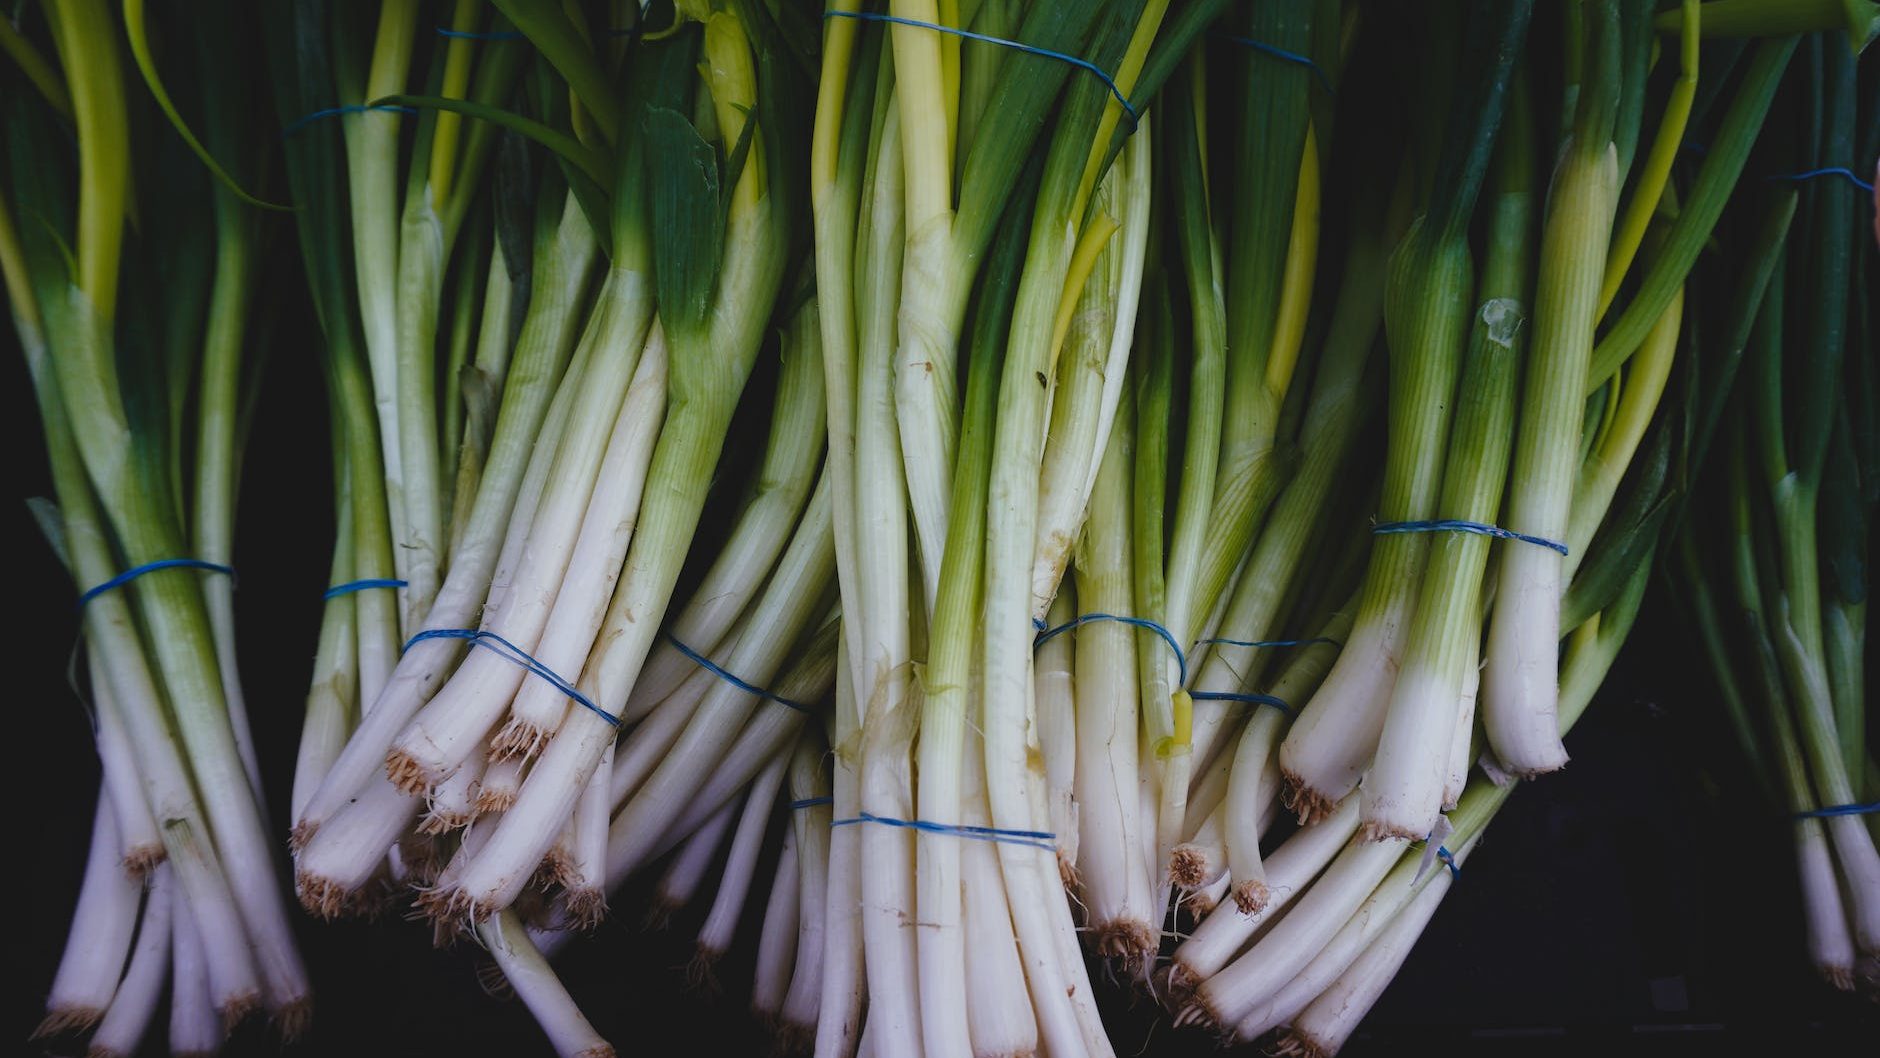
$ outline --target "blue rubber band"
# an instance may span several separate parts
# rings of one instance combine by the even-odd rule
[[[1838,176],[1847,179],[1857,187],[1869,193],[1874,191],[1874,185],[1862,179],[1849,168],[1835,166],[1821,168],[1790,174],[1778,174],[1765,177],[1768,181],[1799,182],[1825,176]]]
[[[349,105],[337,106],[314,111],[292,122],[282,130],[283,137],[291,137],[313,122],[336,116],[374,111],[394,112],[410,115],[418,113],[415,108],[389,104],[376,104],[372,105]]]
[[[903,820],[878,816],[862,811],[857,817],[832,821],[832,827],[869,823],[906,828],[927,833],[951,835],[969,839],[1011,844],[1056,851],[1055,834],[1049,832],[1022,830],[1003,830],[998,828],[944,824],[921,820]]]
[[[819,806],[832,804],[834,799],[830,796],[821,796],[801,799],[790,802],[787,807],[791,812]]]
[[[1219,637],[1200,640],[1196,645],[1219,644],[1250,648],[1280,648],[1320,644],[1343,645],[1337,640],[1325,637],[1290,640],[1272,640],[1248,641]]]
[[[1502,539],[1519,541],[1553,550],[1564,556],[1568,554],[1568,545],[1544,538],[1520,533],[1484,523],[1453,519],[1396,522],[1374,525],[1373,534],[1391,534],[1433,532],[1467,532]]]
[[[823,18],[842,17],[923,28],[963,38],[1002,46],[1026,53],[1059,60],[1089,72],[1102,82],[1127,115],[1133,127],[1139,122],[1139,115],[1109,74],[1089,61],[1075,56],[1019,42],[953,27],[875,12],[826,10]]]
[[[525,35],[518,31],[504,31],[478,32],[462,31],[440,26],[435,28],[438,35],[446,38],[482,41],[497,41],[520,40]]]
[[[83,592],[75,605],[81,610],[94,598],[124,585],[148,573],[168,568],[190,568],[223,574],[233,577],[235,572],[233,567],[192,558],[172,558],[153,561],[137,566]]]
[[[1145,618],[1096,612],[1082,614],[1067,623],[1041,631],[1034,639],[1034,648],[1067,631],[1086,624],[1104,621],[1111,621],[1146,629],[1156,634],[1168,645],[1175,655],[1178,665],[1179,677],[1176,686],[1181,687],[1187,684],[1187,662],[1185,654],[1170,631],[1158,623]]]
[[[404,650],[409,651],[417,642],[433,639],[460,639],[469,641],[473,647],[482,646],[547,682],[578,704],[599,716],[615,727],[619,727],[621,722],[619,717],[599,707],[571,683],[522,649],[496,633],[483,630],[467,629],[434,629],[420,632],[405,643]]]
[[[1264,694],[1221,691],[1190,691],[1190,699],[1198,701],[1213,701],[1236,702],[1275,707],[1288,716],[1293,714],[1292,707],[1284,700],[1276,696]]]
[[[408,583],[404,580],[393,578],[365,578],[336,585],[323,592],[322,600],[329,600],[355,592],[374,589],[393,589],[405,587]]]
[[[683,655],[704,669],[737,688],[765,700],[769,700],[806,714],[814,713],[815,709],[811,704],[783,697],[740,678],[686,645],[668,631],[664,636]]]
[[[1335,94],[1335,88],[1324,70],[1309,57],[1249,38],[1241,36],[1223,34],[1225,39],[1260,53],[1282,61],[1303,66],[1310,70],[1319,80],[1328,93]]]
[[[1854,803],[1829,806],[1793,814],[1795,819],[1818,818],[1825,818],[1880,813],[1880,801],[1870,803]]]
[[[1444,846],[1439,845],[1436,853],[1437,859],[1449,869],[1453,879],[1459,879],[1460,869],[1452,853]]]

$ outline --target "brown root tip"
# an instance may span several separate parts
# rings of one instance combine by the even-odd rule
[[[303,907],[310,913],[324,920],[331,921],[341,917],[347,910],[354,895],[338,883],[305,871],[298,871],[296,875],[296,892]]]
[[[312,997],[303,995],[295,998],[284,1004],[274,1013],[272,1021],[283,1042],[287,1044],[291,1044],[302,1038],[310,1028],[313,1012],[313,1004]]]
[[[31,1035],[31,1039],[40,1039],[70,1033],[80,1033],[89,1030],[103,1018],[105,1012],[104,1008],[88,1007],[60,1007],[50,1009]]]
[[[468,892],[457,886],[429,888],[420,892],[415,903],[416,909],[433,924],[438,945],[443,946],[501,909],[476,901]]]
[[[1264,882],[1256,879],[1249,879],[1236,884],[1232,889],[1235,905],[1242,915],[1254,915],[1265,909],[1270,900],[1270,890]]]
[[[616,1052],[610,1044],[603,1042],[577,1052],[574,1058],[616,1058]]]
[[[685,979],[688,988],[714,998],[722,995],[722,989],[715,972],[715,967],[724,952],[700,946],[685,968]]]
[[[1057,854],[1057,861],[1061,882],[1068,892],[1078,892],[1081,888],[1081,877],[1074,863],[1061,849]]]
[[[1209,880],[1206,875],[1208,856],[1200,847],[1190,843],[1177,844],[1171,852],[1168,876],[1172,884],[1186,888],[1193,888],[1203,885]]]
[[[1194,923],[1198,923],[1212,913],[1218,906],[1218,901],[1208,892],[1201,890],[1194,890],[1186,897],[1184,903],[1184,908]]]
[[[1336,807],[1338,802],[1309,787],[1304,778],[1289,770],[1282,770],[1282,803],[1294,812],[1300,825],[1310,825],[1328,817]]]
[[[260,1009],[261,1003],[259,994],[255,992],[244,992],[230,997],[220,1006],[219,1011],[225,1035],[232,1035],[238,1027],[252,1015]]]
[[[472,818],[466,814],[447,810],[440,811],[434,809],[427,812],[416,828],[418,833],[428,836],[440,836],[466,827]]]
[[[503,728],[491,739],[488,760],[493,763],[520,757],[526,760],[533,757],[542,749],[550,734],[546,729],[534,723],[512,715]]]
[[[608,908],[605,891],[598,887],[579,887],[565,890],[564,905],[569,921],[575,929],[590,933],[606,919]]]
[[[786,1020],[777,1024],[772,1033],[772,1053],[781,1056],[798,1055],[808,1053],[813,1045],[815,1034],[815,1026]]]
[[[147,880],[158,865],[164,862],[166,854],[161,844],[147,844],[134,847],[126,852],[122,860],[122,865],[129,877],[136,881],[142,882]]]
[[[1843,965],[1818,965],[1817,970],[1824,981],[1839,991],[1853,991],[1855,984],[1854,974],[1851,967]]]
[[[1281,1036],[1276,1043],[1272,1053],[1289,1058],[1329,1058],[1336,1053],[1337,1048],[1315,1038],[1297,1029],[1291,1029]]]
[[[1216,1027],[1219,1021],[1198,993],[1193,993],[1186,1004],[1174,1018],[1174,1025],[1180,1027],[1192,1025],[1204,1030],[1213,1031]]]
[[[404,750],[395,747],[386,756],[386,770],[389,781],[402,792],[410,796],[424,796],[429,793],[433,783],[424,766]]]
[[[1128,964],[1139,960],[1144,954],[1153,952],[1157,946],[1154,932],[1146,922],[1138,920],[1114,919],[1091,927],[1097,953],[1103,958]]]
[[[290,852],[298,855],[312,839],[318,828],[318,824],[309,820],[296,821],[290,832],[289,839]]]
[[[518,792],[517,788],[505,785],[500,787],[486,787],[481,790],[473,806],[473,818],[492,813],[506,812],[514,805]]]
[[[1200,983],[1199,979],[1187,968],[1178,962],[1171,962],[1163,978],[1163,986],[1169,997],[1171,1006],[1178,1000],[1183,1000],[1191,997]]]
[[[486,996],[501,1001],[509,1001],[515,998],[515,988],[497,963],[491,960],[482,962],[474,972],[480,988]]]
[[[1359,828],[1360,841],[1364,843],[1373,843],[1392,840],[1404,840],[1408,841],[1421,840],[1429,832],[1418,833],[1399,825],[1374,822],[1363,822]]]
[[[88,1047],[85,1058],[124,1058],[124,1053],[109,1047],[95,1044]]]
[[[656,932],[663,931],[669,926],[672,915],[680,908],[663,896],[650,905],[641,923],[641,930],[648,932]]]

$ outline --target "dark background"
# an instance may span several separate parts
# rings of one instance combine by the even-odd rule
[[[1497,1054],[1582,1053],[1592,1047],[1660,1054],[1771,1046],[1820,1054],[1854,1053],[1856,1039],[1878,1039],[1873,1006],[1819,984],[1806,960],[1788,827],[1750,797],[1697,657],[1654,599],[1606,686],[1571,738],[1572,766],[1515,797],[1490,830],[1419,946],[1346,1053],[1356,1056],[1447,1050]],[[81,878],[98,771],[86,720],[67,676],[77,629],[72,586],[39,539],[20,500],[48,492],[38,422],[20,361],[9,352],[4,422],[11,459],[6,520],[15,558],[9,577],[17,620],[9,635],[18,777],[14,821],[26,844],[11,860],[16,891],[9,959],[26,983],[14,991],[0,1054],[22,1044],[40,1017]],[[323,381],[305,329],[285,327],[275,343],[247,456],[237,555],[242,672],[279,833],[285,834],[285,805],[332,539]],[[300,939],[318,990],[314,1032],[293,1053],[398,1055],[550,1053],[522,1005],[488,998],[476,983],[477,950],[434,951],[424,925],[392,918],[369,924],[303,922]],[[762,872],[746,904],[751,918],[722,967],[718,997],[688,991],[683,972],[704,906],[679,915],[665,932],[641,931],[647,883],[615,896],[615,916],[592,941],[573,946],[560,968],[582,1010],[625,1055],[676,1032],[705,1053],[764,1054],[770,1043],[746,1011],[751,956],[768,880]],[[1211,1054],[1213,1043],[1110,991],[1110,1018],[1118,1054]],[[280,1046],[256,1023],[233,1042],[229,1054],[274,1054]],[[149,1053],[163,1054],[161,1015]]]

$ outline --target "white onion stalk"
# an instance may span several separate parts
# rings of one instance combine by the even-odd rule
[[[706,668],[695,667],[694,672],[670,695],[656,706],[615,747],[610,776],[610,796],[616,812],[630,800],[684,732],[699,703],[720,679]],[[743,635],[749,621],[745,618],[729,633],[734,642]]]
[[[773,758],[787,758],[809,715],[799,708],[769,698],[763,701],[720,760],[709,768],[709,777],[677,819],[665,828],[656,856],[697,827],[708,815],[755,778]],[[789,668],[777,681],[773,690],[777,697],[802,704],[827,701],[835,678],[836,642],[839,632],[839,618],[832,614],[801,649]]]
[[[1168,880],[1179,889],[1195,890],[1207,888],[1227,872],[1227,853],[1223,837],[1223,812],[1221,804],[1217,803],[1213,811],[1209,812],[1195,833],[1173,847],[1167,868]]]
[[[650,929],[665,929],[673,914],[691,905],[702,887],[705,877],[740,814],[739,810],[746,796],[732,800],[711,816],[704,825],[683,841],[656,886],[654,900],[648,909],[644,924]]]
[[[513,805],[519,792],[528,761],[520,756],[488,762],[481,775],[473,808],[473,817],[505,812]]]
[[[522,1000],[560,1058],[612,1058],[616,1051],[598,1035],[579,1010],[539,950],[533,944],[519,918],[512,911],[492,916],[478,927],[478,936],[518,997]]]
[[[779,1016],[792,984],[792,972],[796,959],[800,928],[802,871],[799,865],[794,827],[785,827],[782,844],[764,912],[758,942],[750,1008],[759,1021],[774,1033],[779,1031]]]
[[[536,246],[528,312],[518,336],[489,453],[461,546],[453,549],[451,569],[423,625],[424,629],[463,627],[474,620],[490,593],[491,576],[539,434],[555,435],[543,422],[574,349],[582,314],[578,312],[598,251],[591,224],[572,196],[567,197],[558,226]],[[430,640],[418,643],[402,656],[381,694],[366,705],[363,720],[295,823],[295,841],[302,844],[382,769],[391,744],[454,668],[463,650],[457,640]]]
[[[608,746],[599,767],[595,770],[569,824],[570,838],[561,858],[556,862],[556,880],[564,890],[563,903],[568,916],[578,930],[593,930],[606,915],[608,887],[605,870],[608,825],[611,817],[610,781],[613,746]]]
[[[757,133],[729,204],[716,297],[707,297],[700,316],[688,320],[661,309],[668,342],[671,402],[648,476],[647,494],[623,576],[579,685],[602,709],[622,709],[659,629],[704,504],[710,473],[722,449],[728,425],[755,357],[782,274],[787,214],[765,183],[766,156],[778,149],[761,114],[776,102],[759,92],[749,48],[735,14],[717,12],[705,29],[706,68],[720,130],[734,141],[748,114],[759,116]],[[539,758],[513,807],[450,893],[437,893],[432,904],[448,916],[453,908],[480,917],[514,902],[546,852],[617,730],[611,722],[584,709],[569,714]]]
[[[416,828],[423,834],[440,835],[464,827],[477,815],[485,763],[481,756],[473,756],[441,783],[431,789],[425,797],[425,813]]]
[[[1358,823],[1358,805],[1353,797],[1321,821],[1302,827],[1264,860],[1270,899],[1260,911],[1249,915],[1228,904],[1205,918],[1190,936],[1175,949],[1170,978],[1172,987],[1190,988],[1213,977],[1233,960],[1257,931],[1305,890],[1347,844]]]
[[[1465,660],[1464,676],[1460,694],[1460,701],[1448,754],[1442,798],[1442,811],[1450,811],[1456,807],[1467,783],[1473,759],[1475,724],[1481,672],[1480,657],[1480,636],[1472,638]],[[1481,623],[1478,618],[1474,626],[1479,628]]]
[[[1845,991],[1853,990],[1856,947],[1831,853],[1829,837],[1820,819],[1807,818],[1796,821],[1795,844],[1802,891],[1806,944],[1812,962],[1823,979],[1835,988]]]
[[[673,746],[614,818],[609,835],[607,878],[620,880],[649,859],[671,821],[681,813],[709,778],[708,770],[722,759],[755,709],[757,696],[712,674],[711,682]],[[716,660],[725,670],[758,687],[770,686],[793,648],[804,641],[810,622],[826,609],[825,592],[834,569],[827,480],[820,483],[777,569],[732,649]]]
[[[301,733],[297,746],[290,800],[290,818],[299,818],[318,786],[341,753],[358,717],[360,699],[357,606],[348,594],[325,601]],[[352,514],[349,475],[342,466],[336,499],[337,519],[335,551],[329,572],[329,583],[336,585],[354,580]],[[336,441],[336,460],[344,458],[345,440]]]
[[[764,458],[754,476],[751,492],[730,535],[683,610],[671,622],[670,637],[707,656],[714,656],[726,643],[732,627],[748,607],[776,563],[801,516],[820,467],[826,428],[821,339],[816,301],[811,298],[796,313],[782,331],[779,373]],[[622,720],[633,721],[648,713],[696,672],[696,664],[669,641],[655,647],[629,699]]]
[[[807,1049],[816,1027],[822,997],[831,836],[832,806],[800,803],[830,797],[830,783],[822,764],[827,745],[820,734],[806,734],[798,743],[789,767],[789,792],[794,803],[789,822],[799,879],[796,889],[798,903],[794,966],[789,971],[788,990],[776,1008],[775,1031],[779,1046],[793,1053]]]
[[[481,627],[533,655],[556,607],[557,596],[576,550],[591,499],[603,500],[597,507],[613,514],[614,481],[609,479],[606,498],[595,496],[604,458],[644,434],[642,403],[627,404],[628,385],[651,343],[647,338],[653,299],[647,275],[618,265],[610,271],[582,342],[596,351],[590,356],[538,508],[532,509],[528,541],[513,584],[486,608]],[[388,772],[399,787],[415,793],[441,782],[467,758],[517,695],[529,673],[496,651],[471,649],[457,669],[395,741],[387,758]],[[509,724],[489,740],[493,754],[530,756],[549,730],[526,714],[511,711]],[[637,476],[628,469],[619,488],[628,500],[638,500]],[[585,598],[576,603],[576,623],[593,605]],[[615,513],[601,531],[616,532],[623,519]],[[604,537],[590,545],[606,555],[612,542]],[[646,457],[627,454],[628,466],[643,465]],[[605,598],[605,583],[583,595]],[[564,652],[578,654],[582,646],[572,645]]]
[[[1393,979],[1448,891],[1453,876],[1446,870],[1430,881],[1324,992],[1290,1020],[1290,1030],[1277,1047],[1277,1054],[1329,1058],[1337,1053]]]
[[[1376,887],[1407,846],[1402,840],[1385,839],[1350,843],[1304,894],[1296,907],[1280,919],[1250,949],[1196,987],[1193,1000],[1177,1020],[1183,1022],[1204,1018],[1214,1026],[1233,1026],[1247,1016],[1259,1000],[1299,972]]]
[[[226,1021],[211,998],[213,961],[207,957],[202,939],[196,930],[197,920],[186,900],[176,900],[172,910],[173,950],[171,1004],[168,1038],[170,1052],[174,1058],[206,1058],[218,1052],[227,1036]]]
[[[1525,380],[1505,528],[1550,540],[1563,540],[1568,532],[1580,446],[1584,393],[1597,314],[1597,304],[1619,185],[1616,151],[1608,136],[1594,134],[1596,106],[1583,103],[1579,126],[1562,150],[1552,181],[1542,237],[1534,306],[1534,334]],[[1504,546],[1499,562],[1497,596],[1486,648],[1480,707],[1488,740],[1505,771],[1524,778],[1559,769],[1568,759],[1559,732],[1557,683],[1564,559],[1549,547]]]
[[[1427,870],[1420,856],[1406,855],[1336,935],[1298,974],[1264,1000],[1234,1028],[1234,1039],[1254,1042],[1276,1026],[1287,1024],[1338,980],[1377,940],[1406,917],[1417,919],[1417,905],[1426,902],[1433,908],[1453,881],[1454,875],[1440,863]],[[1459,869],[1473,848],[1476,838],[1454,851],[1453,860]],[[1410,937],[1412,944],[1428,916],[1424,914]]]
[[[1057,835],[1060,871],[1069,886],[1074,880],[1081,831],[1077,819],[1079,808],[1074,795],[1076,764],[1076,732],[1073,675],[1074,659],[1073,636],[1060,634],[1038,646],[1033,677],[1039,741],[1044,762],[1049,831]],[[1074,588],[1067,583],[1050,604],[1045,619],[1049,628],[1071,621],[1076,614],[1077,597]]]
[[[170,972],[174,907],[180,898],[167,865],[158,864],[153,870],[132,956],[104,1017],[89,1041],[86,1058],[126,1058],[136,1052],[155,1013]]]
[[[1130,967],[1148,960],[1157,947],[1154,887],[1143,852],[1146,835],[1141,833],[1137,659],[1135,630],[1121,623],[1098,621],[1077,628],[1076,749],[1080,759],[1075,770],[1079,833],[1078,852],[1079,895],[1098,955]],[[1130,475],[1134,460],[1134,402],[1129,400],[1110,435],[1093,489],[1076,559],[1077,594],[1093,612],[1134,613],[1130,553]],[[1061,594],[1073,594],[1068,583]]]
[[[778,755],[751,784],[736,824],[718,889],[698,935],[695,955],[687,976],[704,977],[730,947],[745,903],[788,762],[787,755]],[[792,920],[788,932],[793,938],[795,930]],[[786,956],[779,960],[786,966],[790,960]],[[789,903],[794,907],[793,892]],[[777,988],[779,998],[784,989]]]
[[[93,650],[88,660],[91,691],[97,702],[94,712],[104,783],[101,796],[109,799],[119,843],[122,869],[134,880],[143,881],[166,857],[158,827],[145,797],[119,704],[113,698],[114,692],[97,652]]]
[[[65,949],[46,1001],[46,1014],[34,1034],[36,1038],[91,1028],[109,1009],[136,932],[141,885],[121,868],[121,848],[108,793],[101,788],[94,814],[87,864]]]
[[[823,921],[825,939],[821,988],[813,1037],[815,1058],[846,1058],[857,1053],[863,1027],[863,1010],[867,998],[863,940],[860,925],[860,843],[855,827],[828,828],[827,883]],[[831,742],[833,811],[829,818],[852,818],[859,809],[859,779],[855,749],[860,733],[860,709],[853,692],[854,680],[837,678],[835,689],[835,720]],[[838,642],[838,674],[850,671],[847,633]],[[809,818],[819,823],[820,812]]]
[[[422,799],[403,793],[381,774],[373,778],[346,806],[311,836],[295,856],[295,887],[303,907],[318,917],[330,919],[355,908],[391,848],[402,836],[416,811],[422,807]]]

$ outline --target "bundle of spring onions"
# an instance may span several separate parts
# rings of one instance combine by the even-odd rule
[[[1092,983],[1120,977],[1183,1023],[1309,1055],[1336,1053],[1390,981],[1518,781],[1551,772],[1635,623],[1667,527],[1739,732],[1766,755],[1798,825],[1817,959],[1837,983],[1872,968],[1876,878],[1860,681],[1874,409],[1870,338],[1851,187],[1759,179],[1873,161],[1852,58],[1878,25],[1862,4],[1726,0],[1474,0],[1414,8],[1324,0],[886,0],[549,3],[298,0],[263,13],[278,135],[243,140],[221,67],[171,114],[204,138],[162,144],[221,234],[201,377],[200,496],[232,489],[230,416],[247,288],[234,278],[261,222],[235,189],[266,143],[281,154],[330,393],[336,542],[289,810],[297,896],[323,919],[415,903],[441,943],[477,944],[562,1055],[611,1055],[549,961],[607,917],[661,921],[707,903],[690,975],[703,983],[761,900],[751,1004],[784,1049],[831,1057],[1114,1053]],[[262,841],[242,762],[226,581],[183,569],[95,597],[86,612],[107,772],[92,873],[72,948],[132,984],[158,914],[195,912],[194,938],[234,942],[249,991],[297,1021],[278,899]],[[40,174],[10,169],[3,260],[59,475],[57,534],[84,585],[157,557],[226,562],[226,498],[183,501],[175,432],[193,381],[167,344],[119,386],[106,327],[128,185],[86,147],[123,130],[124,91],[101,97],[95,0],[53,20],[70,89],[20,34],[0,40],[45,97],[14,139],[45,138],[74,113],[82,173],[76,226]],[[137,900],[112,859],[158,847],[123,821],[122,769],[170,768],[216,842],[160,837],[186,898]],[[205,923],[177,847],[238,895]],[[1744,621],[1721,612],[1705,567],[1734,568]],[[1720,499],[1686,503],[1714,434],[1731,463],[1704,472]],[[609,906],[638,877],[653,881],[648,908]],[[73,988],[54,1018],[105,1009]],[[156,86],[134,2],[131,49]],[[140,331],[187,336],[201,312]],[[1780,106],[1806,119],[1764,136]]]
[[[1880,233],[1868,241],[1873,195],[1850,178],[1772,184],[1749,206],[1728,258],[1734,265],[1708,287],[1721,332],[1702,367],[1724,381],[1714,400],[1693,416],[1692,433],[1712,450],[1678,531],[1668,579],[1709,664],[1725,718],[1771,811],[1789,819],[1799,871],[1807,954],[1822,978],[1838,989],[1880,990],[1880,814],[1880,778],[1868,734],[1864,676],[1868,559],[1876,498],[1880,499],[1880,454],[1875,448],[1876,341],[1870,307]],[[1780,128],[1752,161],[1776,173],[1866,169],[1880,150],[1873,93],[1860,94],[1854,57],[1834,39],[1805,39]]]
[[[82,0],[33,8],[19,25],[3,22],[6,159],[0,165],[0,269],[45,432],[54,496],[32,504],[40,525],[79,589],[84,683],[103,773],[83,887],[40,1034],[87,1034],[92,1055],[135,1053],[169,988],[169,1046],[177,1053],[212,1053],[249,1014],[263,1008],[290,1039],[307,1026],[313,989],[298,952],[243,698],[236,654],[233,537],[239,455],[254,392],[267,216],[240,187],[261,173],[269,148],[256,69],[236,43],[252,28],[236,4],[215,4],[198,31],[169,36],[145,25],[143,4]]]

